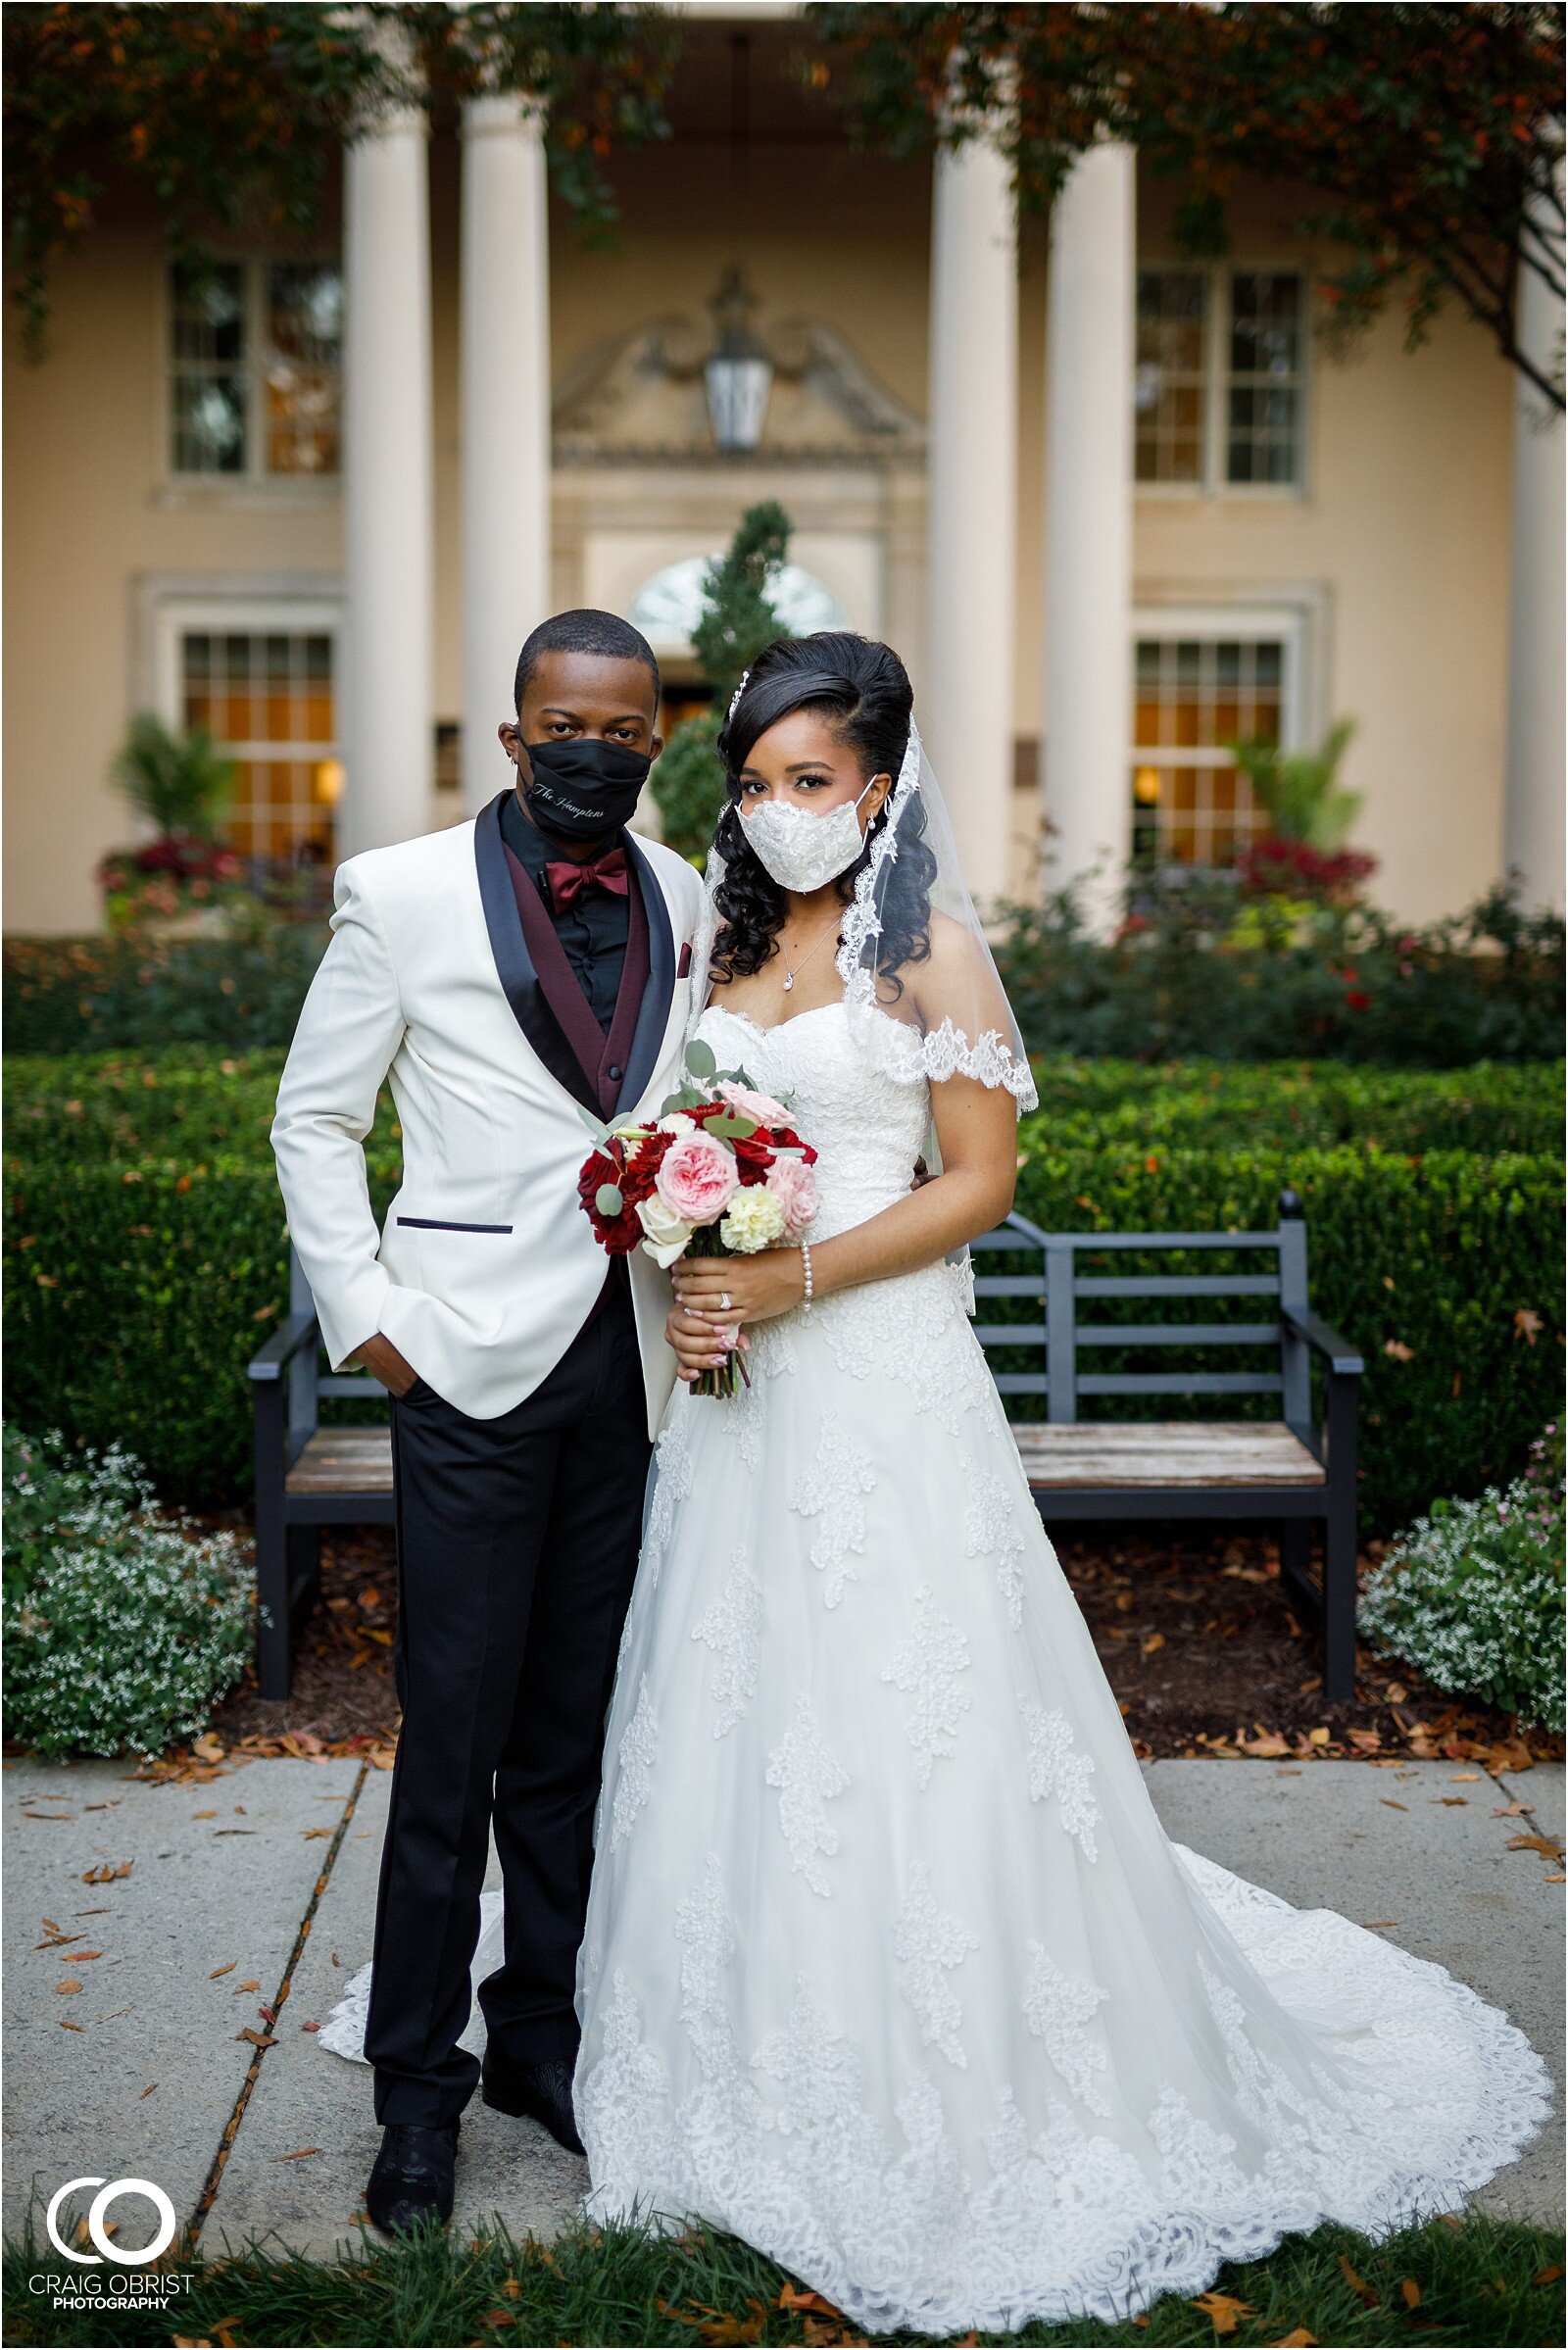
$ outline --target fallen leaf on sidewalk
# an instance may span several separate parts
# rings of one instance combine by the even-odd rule
[[[1389,1798],[1380,1798],[1380,1802],[1386,1807],[1395,1809],[1404,1812],[1408,1812],[1408,1806],[1396,1799]]]
[[[57,1983],[55,1989],[58,1994],[69,1995],[79,1993],[83,1987],[82,1983],[76,1981],[68,1979]]]
[[[82,2032],[85,2028],[78,2024],[60,2018],[61,2028],[76,2032]]]
[[[142,2101],[156,2090],[158,2084],[156,2081],[150,2084],[140,2093],[137,2101]]]
[[[233,1971],[237,1965],[237,1961],[231,1961],[210,1973],[209,1980],[218,1980]]]
[[[202,1821],[214,1819],[218,1816],[217,1811],[213,1809],[207,1809],[191,1815],[193,1821]]]
[[[81,1883],[94,1885],[111,1883],[128,1876],[134,1867],[134,1860],[129,1860],[118,1866],[102,1863],[82,1874]]]
[[[1392,1929],[1397,1925],[1397,1921],[1377,1921],[1363,1922],[1363,1931],[1378,1931]]]
[[[320,2031],[321,2027],[319,2021],[309,2021],[302,2023],[300,2028],[303,2032],[315,2033]]]
[[[1525,1803],[1515,1800],[1502,1807],[1494,1809],[1491,1815],[1494,1819],[1526,1815],[1529,1808]]]
[[[1508,1839],[1507,1850],[1529,1849],[1538,1852],[1544,1857],[1555,1861],[1563,1859],[1563,1839],[1537,1834],[1526,1836],[1517,1836]]]
[[[259,2032],[253,2028],[247,2027],[234,2035],[237,2040],[249,2042],[261,2049],[268,2049],[276,2043],[272,2035]]]
[[[1463,1796],[1456,1797],[1451,1796],[1439,1799],[1444,1807],[1464,1807],[1469,1800]]]
[[[1341,2254],[1339,2258],[1339,2265],[1346,2281],[1352,2293],[1368,2307],[1375,2308],[1379,2305],[1379,2298],[1376,2292],[1352,2267],[1347,2256]]]
[[[312,2145],[300,2148],[288,2153],[272,2158],[275,2162],[291,2162],[307,2158],[320,2153],[320,2147]]]
[[[1217,2334],[1226,2335],[1235,2331],[1241,2319],[1254,2315],[1253,2307],[1235,2297],[1213,2290],[1200,2297],[1192,2297],[1191,2305],[1205,2313]]]
[[[235,1987],[235,1995],[254,1992],[260,1989],[261,1985],[257,1979],[248,1979]]]
[[[332,1829],[325,1827],[314,1827],[304,1831],[303,1835],[306,1840],[329,1837],[333,1833]]]

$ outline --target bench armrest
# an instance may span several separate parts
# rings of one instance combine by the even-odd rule
[[[281,1322],[248,1365],[248,1377],[253,1382],[275,1382],[280,1378],[285,1367],[304,1345],[316,1343],[318,1335],[318,1322],[315,1313],[293,1313]]]
[[[1312,1309],[1282,1306],[1281,1318],[1285,1326],[1325,1357],[1331,1371],[1339,1375],[1359,1376],[1364,1370],[1364,1358],[1353,1349],[1348,1341]]]

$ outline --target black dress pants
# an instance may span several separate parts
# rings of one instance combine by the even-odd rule
[[[445,2127],[460,2115],[478,2080],[478,2062],[456,2044],[470,2016],[469,1979],[492,1817],[505,1885],[505,1959],[479,1992],[490,2041],[519,2064],[575,2056],[575,1963],[585,1916],[605,1720],[638,1552],[649,1450],[643,1378],[628,1292],[616,1283],[546,1382],[514,1409],[489,1421],[465,1416],[420,1380],[392,1407],[400,1605],[396,1668],[403,1716],[382,1862],[366,2052],[374,2068],[376,2120]]]

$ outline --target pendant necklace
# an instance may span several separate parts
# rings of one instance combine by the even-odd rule
[[[780,950],[786,964],[786,977],[784,983],[784,993],[792,992],[798,974],[825,943],[828,935],[838,936],[843,926],[835,921],[830,930],[824,930],[800,961],[792,966],[790,962],[788,950],[780,939]]]

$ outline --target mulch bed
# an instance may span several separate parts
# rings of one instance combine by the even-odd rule
[[[1563,1756],[1562,1738],[1518,1729],[1511,1719],[1487,1708],[1461,1707],[1414,1675],[1362,1651],[1354,1703],[1325,1707],[1313,1642],[1293,1612],[1280,1582],[1277,1544],[1266,1536],[1178,1524],[1091,1529],[1061,1543],[1058,1551],[1140,1756],[1257,1755],[1288,1758],[1359,1757],[1372,1761],[1443,1756],[1509,1770]],[[398,1720],[390,1661],[396,1615],[396,1574],[390,1529],[366,1528],[323,1541],[322,1603],[298,1636],[293,1692],[287,1701],[263,1701],[249,1680],[219,1708],[210,1736],[214,1745],[257,1752],[363,1752],[384,1765]],[[1361,1563],[1368,1571],[1381,1547],[1374,1543]]]

